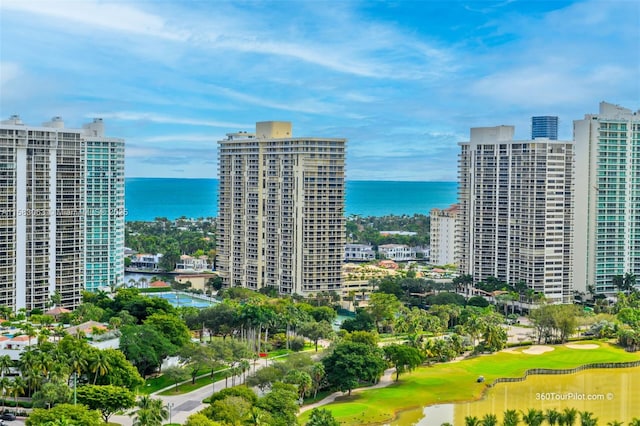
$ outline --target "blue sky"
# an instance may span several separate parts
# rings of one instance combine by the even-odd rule
[[[637,110],[640,106],[640,2],[634,0],[570,1],[190,1],[0,0],[0,119],[18,113],[28,124],[39,124],[59,114],[69,127],[77,127],[97,116],[105,119],[108,135],[122,137],[127,141],[126,174],[131,177],[217,177],[217,142],[228,132],[253,129],[256,121],[276,120],[293,121],[294,136],[343,137],[348,138],[347,177],[359,180],[456,180],[458,141],[467,140],[470,127],[516,124],[516,138],[529,138],[531,115],[559,115],[561,139],[572,138],[572,120],[597,111],[599,102],[604,100]]]

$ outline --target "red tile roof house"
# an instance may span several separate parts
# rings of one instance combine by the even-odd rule
[[[150,289],[151,288],[162,288],[167,287],[165,288],[170,288],[170,284],[167,283],[163,281],[155,281],[149,284]]]

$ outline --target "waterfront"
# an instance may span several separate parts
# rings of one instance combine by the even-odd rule
[[[149,221],[159,217],[173,219],[184,216],[190,218],[217,217],[217,201],[218,179],[134,178],[126,178],[125,199],[126,221]],[[433,208],[446,208],[457,201],[457,182],[372,181],[346,181],[345,215],[373,216],[427,214]]]

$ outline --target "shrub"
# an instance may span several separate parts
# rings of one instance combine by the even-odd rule
[[[305,345],[305,341],[303,337],[296,337],[290,341],[290,349],[296,352],[303,350]]]

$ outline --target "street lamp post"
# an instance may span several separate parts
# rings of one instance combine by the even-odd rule
[[[174,407],[174,403],[173,402],[169,402],[167,405],[167,407],[169,410],[169,422],[171,425],[172,421],[172,408]]]
[[[73,375],[74,383],[74,405],[76,405],[77,401],[77,372],[74,371]]]

